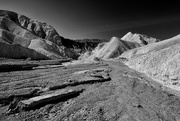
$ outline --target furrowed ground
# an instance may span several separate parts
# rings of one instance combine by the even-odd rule
[[[105,61],[98,63],[84,64],[64,66],[62,65],[39,64],[30,68],[21,70],[22,68],[11,71],[10,69],[5,71],[0,71],[0,120],[5,121],[14,121],[25,120],[32,121],[36,120],[38,121],[42,120],[59,121],[85,121],[83,120],[92,121],[180,121],[180,99],[178,93],[162,87],[162,86],[151,79],[129,68],[119,61]]]

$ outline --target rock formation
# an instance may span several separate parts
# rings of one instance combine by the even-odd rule
[[[142,46],[153,43],[159,42],[160,40],[155,38],[146,36],[146,35],[134,33],[136,34],[134,34],[130,32],[129,32],[121,38],[123,40],[132,42],[136,42],[140,44]]]
[[[114,58],[118,56],[125,51],[126,51],[133,48],[141,46],[137,43],[133,42],[129,42],[121,40],[120,39],[116,37],[112,37],[110,41],[106,43],[102,43],[97,46],[95,50],[92,51],[90,56],[87,59],[86,56],[88,54],[83,55],[85,56],[85,59],[89,60],[93,60],[97,58],[102,59],[107,59]]]
[[[27,17],[23,15],[20,15],[14,12],[2,10],[0,10],[0,43],[2,47],[1,49],[3,50],[0,55],[0,57],[11,58],[16,58],[14,59],[22,58],[26,58],[30,57],[32,59],[56,59],[67,58],[71,58],[75,59],[79,56],[78,52],[73,51],[78,48],[81,50],[87,48],[92,48],[96,46],[101,40],[96,42],[98,43],[92,45],[88,43],[91,43],[86,41],[84,42],[80,42],[73,40],[67,39],[59,35],[53,27],[44,22],[41,22]],[[7,48],[12,48],[10,49],[5,49]],[[39,53],[37,54],[34,53]]]
[[[179,47],[180,41],[180,35],[178,35],[176,36],[171,38],[160,42],[145,46],[124,52],[121,56],[122,57],[126,58],[129,60],[125,63],[128,65],[132,68],[137,70],[146,74],[150,77],[154,79],[162,84],[177,90],[179,90],[180,76],[180,64],[179,66],[180,60],[180,45]]]
[[[127,59],[132,57],[135,56],[148,53],[151,52],[155,52],[161,50],[165,48],[170,47],[176,44],[179,44],[180,42],[180,35],[178,35],[169,39],[164,40],[160,42],[154,43],[144,46],[130,50],[123,53],[120,57],[124,58],[128,58]]]
[[[149,44],[154,43],[160,41],[160,40],[150,37],[149,37],[145,35],[137,34],[133,34],[130,32],[129,31],[126,35],[121,38],[121,39],[116,37],[112,37],[110,41],[106,43],[100,43],[96,48],[96,49],[91,52],[87,52],[78,58],[82,59],[81,60],[87,61],[102,60],[100,59],[104,60],[118,57],[119,56],[123,53],[129,50],[143,46]]]

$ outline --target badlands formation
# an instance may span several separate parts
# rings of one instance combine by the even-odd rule
[[[97,39],[89,39],[73,40],[65,38],[59,35],[53,27],[47,24],[13,12],[0,10],[0,121],[180,121],[180,53],[180,35],[165,40],[161,40],[141,34],[133,33],[129,32],[121,38],[117,37],[113,37],[108,41]],[[73,64],[72,58],[78,63]]]
[[[116,59],[114,60],[122,59],[127,60],[123,62],[131,68],[143,73],[152,78],[166,87],[177,90],[180,90],[180,63],[179,65],[180,59],[180,35],[164,40],[161,41],[158,39],[139,34],[133,34],[129,32],[121,38],[114,37],[113,36],[109,42],[99,44],[87,57],[87,53],[86,53],[82,56],[82,60],[87,61],[103,60]]]
[[[30,58],[34,60],[47,59],[56,59],[69,58],[76,59],[80,53],[76,52],[75,48],[81,49],[82,50],[86,48],[92,48],[98,44],[98,43],[103,40],[89,40],[87,39],[83,41],[77,41],[64,38],[58,34],[54,28],[46,23],[38,21],[16,13],[15,12],[0,10],[0,49],[1,47],[0,57],[19,59],[23,59]],[[94,41],[93,43],[91,42]]]
[[[180,35],[178,35],[176,36],[166,40],[160,41],[162,42],[155,43],[145,46],[128,51],[124,53],[120,56],[129,60],[126,62],[125,63],[132,68],[144,73],[166,86],[170,87],[177,90],[180,90],[179,84],[180,80],[180,64],[179,66],[180,58],[180,45],[179,47],[180,39]]]
[[[127,52],[129,51],[127,50],[132,50],[132,49],[141,47],[142,46],[157,42],[161,41],[160,40],[155,38],[146,36],[147,35],[138,34],[134,34],[130,32],[129,32],[121,38],[116,37],[112,37],[109,42],[100,43],[92,52],[88,52],[78,58],[85,62],[88,61],[101,60],[101,59],[104,60],[109,59],[116,58],[122,54],[122,53]]]

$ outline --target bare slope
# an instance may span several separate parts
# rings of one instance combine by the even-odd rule
[[[116,37],[112,37],[110,41],[106,43],[102,43],[98,45],[95,49],[95,50],[92,51],[90,55],[89,56],[86,52],[80,59],[87,61],[93,61],[95,59],[107,59],[114,58],[118,56],[125,51],[129,50],[130,49],[135,48],[140,46],[141,45],[135,42],[130,42],[122,40]],[[88,56],[90,57],[87,57]]]
[[[153,43],[160,41],[160,40],[150,37],[145,36],[147,35],[137,34],[133,34],[130,32],[129,31],[126,35],[121,38],[121,39],[116,37],[112,37],[110,41],[106,43],[102,43],[97,46],[92,52],[88,52],[81,56],[80,59],[86,61],[102,60],[111,59],[111,58],[115,58],[121,55],[122,53],[135,48],[139,48],[138,47]]]
[[[0,42],[0,57],[12,58],[17,59],[21,58],[23,59],[27,59],[25,58],[30,57],[32,59],[38,59],[36,60],[45,59],[49,59],[48,57],[32,49],[27,48],[22,46],[18,44],[9,44]]]
[[[165,48],[170,47],[172,46],[180,43],[180,35],[178,35],[169,39],[164,40],[160,42],[154,43],[144,46],[130,50],[123,53],[120,57],[124,58],[128,58],[127,59],[132,57],[135,56],[148,53],[151,52],[155,52]]]
[[[134,34],[130,32],[129,32],[121,38],[123,40],[132,42],[136,42],[140,44],[142,46],[153,43],[159,42],[160,40],[155,38],[146,36],[146,35],[134,33]]]
[[[76,59],[79,54],[77,53],[82,51],[80,50],[90,49],[95,47],[101,40],[95,42],[95,43],[87,41],[81,42],[64,38],[58,34],[54,28],[50,25],[46,24],[48,23],[38,21],[27,17],[23,15],[18,14],[14,12],[4,10],[0,10],[0,43],[3,44],[5,43],[8,44],[3,47],[12,46],[10,47],[13,51],[14,44],[17,44],[23,46],[24,48],[28,48],[32,49],[37,52],[43,56],[46,56],[46,58],[53,59],[67,58],[71,58]],[[15,56],[12,56],[6,54],[11,53],[14,51],[8,52],[9,50],[5,48],[1,49],[8,51],[4,53],[3,52],[0,56],[1,57],[14,58]],[[23,50],[21,53],[25,59],[29,57],[35,59],[40,59],[36,57],[38,56],[32,57],[34,54],[28,53],[23,53]],[[23,57],[19,54],[13,53],[16,54],[16,59],[17,58],[21,58]],[[32,51],[27,51],[30,52]]]
[[[157,81],[163,84],[164,85],[176,90],[180,90],[180,44],[180,35],[178,35],[176,36],[171,38],[160,42],[145,46],[128,51],[123,53],[122,56],[128,58],[128,61],[125,63],[128,65],[132,68],[137,70],[146,74]]]

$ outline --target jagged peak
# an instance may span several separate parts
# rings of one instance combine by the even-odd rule
[[[124,40],[130,40],[128,39],[132,38],[133,35],[132,32],[128,32],[128,33],[124,35],[121,39]]]
[[[121,39],[125,41],[137,42],[138,43],[144,45],[151,43],[157,42],[160,41],[160,40],[153,37],[149,37],[149,36],[143,34],[135,33],[133,34],[132,32],[128,32],[128,33],[124,35]]]

